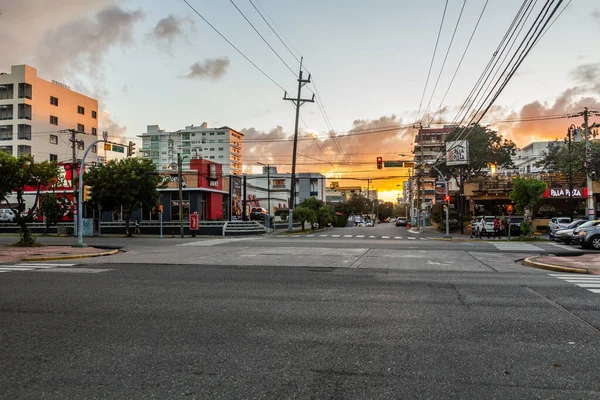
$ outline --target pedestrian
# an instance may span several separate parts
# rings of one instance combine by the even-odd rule
[[[485,216],[482,216],[481,221],[480,219],[479,236],[481,239],[484,233],[485,234],[487,235],[485,224]]]
[[[136,218],[135,221],[135,229],[134,234],[140,235],[141,234],[140,229],[140,223],[138,218]]]
[[[497,215],[494,219],[494,237],[498,239],[500,239],[501,234],[500,229],[501,231],[501,222]]]

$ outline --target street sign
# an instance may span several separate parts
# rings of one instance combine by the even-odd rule
[[[400,161],[396,161],[395,160],[391,161],[384,161],[384,167],[388,168],[389,167],[402,167],[404,166],[404,162]]]
[[[104,150],[109,151],[112,149],[112,145],[109,143],[105,143],[104,146]]]
[[[123,153],[125,152],[125,148],[124,146],[112,145],[112,151],[114,152]]]
[[[404,167],[407,168],[414,168],[415,164],[414,162],[404,162]]]
[[[196,211],[190,215],[190,230],[194,230],[194,231],[199,229],[199,216]]]

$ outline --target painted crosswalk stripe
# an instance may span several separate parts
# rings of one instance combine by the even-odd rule
[[[359,238],[363,238],[366,236],[364,235],[358,235],[355,237]]]
[[[394,239],[402,239],[402,237],[396,236],[395,235]]]
[[[349,238],[353,237],[353,235],[344,235],[345,238]]]
[[[331,235],[331,237],[337,238],[341,236],[339,235]]]
[[[577,286],[584,288],[600,288],[600,283],[578,283]]]
[[[313,237],[316,235],[306,235],[306,237]]]
[[[413,237],[410,237],[409,235],[408,239],[410,240],[414,240],[417,238]]]
[[[374,238],[376,237],[372,235],[370,236],[368,237],[370,238]]]
[[[546,252],[546,250],[528,243],[522,243],[500,242],[485,242],[494,246],[499,250],[510,251],[510,250],[527,251],[542,252]]]
[[[382,239],[390,239],[390,237],[388,236],[382,236]]]
[[[319,237],[328,237],[328,235],[319,235]]]
[[[561,244],[555,243],[548,243],[551,245],[557,247],[561,249],[570,251],[575,252],[583,252],[583,250],[575,247]]]
[[[600,293],[600,289],[588,289],[588,291],[595,293]]]
[[[600,293],[600,276],[585,276],[574,274],[547,274],[550,276],[564,281],[585,289],[593,293]]]

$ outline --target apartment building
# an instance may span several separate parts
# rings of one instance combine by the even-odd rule
[[[218,128],[208,128],[207,123],[196,126],[188,126],[184,129],[168,133],[157,125],[147,125],[147,132],[137,136],[142,138],[142,145],[139,151],[142,157],[150,160],[161,170],[177,167],[177,154],[179,153],[183,159],[182,166],[184,170],[190,170],[190,160],[203,158],[223,165],[223,175],[242,175],[242,154],[243,134],[226,126]]]
[[[71,90],[68,86],[56,81],[48,81],[38,77],[36,68],[25,65],[11,66],[11,73],[0,72],[0,150],[15,156],[23,154],[30,154],[40,161],[46,160],[62,162],[73,160],[73,154],[70,130],[75,130],[77,139],[83,142],[76,145],[76,153],[80,159],[88,144],[98,138],[98,104],[97,100]],[[86,161],[92,163],[97,161],[98,150],[96,146],[89,153]]]

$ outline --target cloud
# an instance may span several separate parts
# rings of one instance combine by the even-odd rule
[[[185,77],[192,79],[200,79],[209,78],[213,80],[218,80],[226,73],[231,61],[226,57],[221,57],[213,59],[206,59],[203,63],[197,62],[190,66],[190,73]]]
[[[173,15],[169,15],[169,16],[162,19],[157,23],[152,32],[152,36],[156,39],[160,41],[165,41],[171,44],[176,38],[180,36],[184,36],[184,31],[183,29],[184,25],[189,24],[193,29],[194,25],[194,21],[188,18],[180,18]]]
[[[591,17],[599,21],[600,21],[600,10],[596,10],[591,13]]]
[[[574,78],[576,82],[584,84],[596,84],[600,82],[600,63],[590,63],[581,65],[572,70],[570,74]]]
[[[110,141],[117,141],[121,140],[123,144],[127,138],[127,128],[115,121],[107,110],[103,110],[102,114],[100,116],[100,122],[99,131],[104,133],[104,131],[108,132],[108,136]]]

